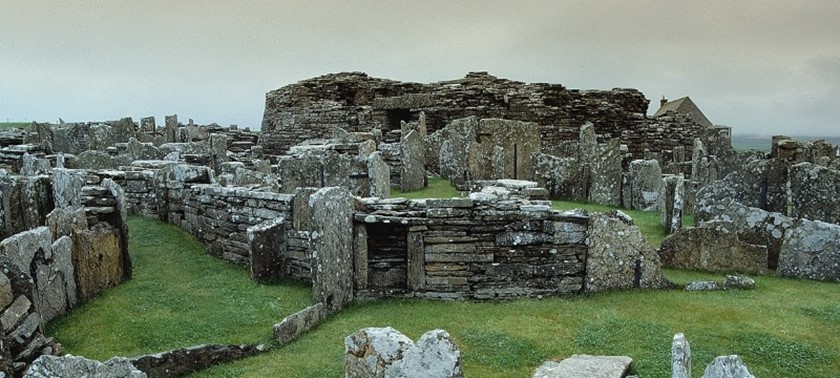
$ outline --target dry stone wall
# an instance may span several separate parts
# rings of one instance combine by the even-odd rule
[[[0,345],[0,372],[10,376],[20,376],[25,368],[40,355],[61,353],[60,346],[42,333],[45,323],[67,312],[82,300],[89,298],[106,288],[112,287],[131,276],[131,267],[127,247],[124,198],[120,187],[106,179],[101,186],[84,185],[84,172],[56,169],[51,172],[52,176],[5,177],[3,213],[13,219],[29,214],[23,222],[4,222],[4,233],[16,232],[0,241],[0,336],[3,341]],[[31,206],[26,214],[19,207],[28,203],[24,199],[41,206]]]
[[[409,295],[430,298],[454,299],[459,298],[489,299],[578,293],[584,290],[595,291],[634,287],[659,287],[663,284],[657,256],[651,247],[644,248],[645,243],[637,229],[625,223],[620,224],[628,231],[616,233],[587,214],[551,210],[549,201],[489,198],[486,191],[467,198],[414,200],[399,199],[385,200],[363,200],[355,215],[355,288],[361,296]],[[589,262],[599,253],[604,255],[597,266]]]
[[[462,79],[425,84],[396,81],[370,77],[362,72],[330,74],[306,80],[267,93],[260,143],[266,153],[279,155],[292,146],[309,139],[326,137],[336,127],[349,131],[369,132],[377,130],[384,136],[400,128],[401,122],[418,121],[422,112],[430,134],[440,130],[454,120],[471,116],[482,118],[496,118],[535,123],[540,127],[539,137],[545,146],[559,145],[566,141],[576,139],[581,125],[587,122],[594,124],[599,141],[603,142],[616,138],[630,147],[629,152],[636,159],[644,158],[645,150],[671,157],[675,148],[682,146],[689,155],[692,151],[694,139],[702,134],[703,127],[678,114],[651,120],[645,115],[649,102],[638,90],[618,88],[606,91],[568,89],[558,84],[533,83],[529,84],[495,77],[484,72],[469,73]]]

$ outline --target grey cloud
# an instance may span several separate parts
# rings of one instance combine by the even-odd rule
[[[313,76],[335,71],[362,70],[372,75],[407,81],[437,81],[460,77],[470,70],[487,70],[496,75],[522,81],[554,82],[577,88],[636,87],[652,100],[652,112],[663,94],[672,98],[690,94],[712,121],[733,126],[736,132],[784,132],[792,127],[825,134],[840,134],[834,123],[837,117],[839,63],[837,37],[840,33],[840,2],[830,1],[584,1],[275,1],[249,0],[233,2],[206,0],[178,1],[78,1],[13,0],[3,5],[13,16],[0,23],[0,59],[0,118],[53,120],[57,118],[84,120],[176,113],[203,122],[235,123],[252,127],[260,125],[265,92]]]

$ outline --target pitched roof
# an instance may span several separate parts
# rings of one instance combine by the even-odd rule
[[[666,114],[666,112],[671,111],[687,115],[691,120],[698,124],[709,127],[713,126],[713,123],[709,120],[689,97],[687,96],[665,103],[658,109],[654,115],[655,118]]]

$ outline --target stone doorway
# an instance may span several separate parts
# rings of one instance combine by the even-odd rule
[[[408,243],[407,239],[408,227],[386,223],[367,224],[367,248],[368,288],[377,290],[388,289],[407,289],[408,265]]]
[[[401,122],[407,122],[406,123],[417,120],[418,116],[413,112],[409,109],[405,108],[386,109],[386,121],[383,127],[383,132],[394,130],[400,130],[401,126]]]

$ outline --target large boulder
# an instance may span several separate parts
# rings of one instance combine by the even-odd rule
[[[633,359],[625,356],[603,356],[581,355],[576,354],[559,362],[547,361],[537,369],[532,377],[535,378],[624,378],[628,372]]]
[[[103,363],[85,358],[68,355],[62,357],[47,355],[43,355],[34,361],[22,377],[27,378],[66,378],[89,377],[130,378],[144,378],[148,376],[133,366],[130,361],[124,358],[118,357],[113,358]]]
[[[727,356],[720,356],[715,358],[712,363],[709,364],[705,370],[702,378],[755,378],[749,371],[749,370],[738,355],[729,355]]]
[[[646,242],[639,229],[633,223],[631,218],[619,210],[604,214],[595,215],[591,218],[589,228],[589,254],[586,260],[586,274],[584,288],[585,292],[597,292],[614,289],[645,288],[659,288],[670,285],[661,270],[660,258],[655,250]]]
[[[782,275],[808,279],[832,281],[840,281],[840,226],[819,221],[803,220],[796,221],[786,234],[780,251],[778,273]]]
[[[403,334],[390,327],[383,328],[365,328],[345,338],[345,378],[374,378],[381,377],[406,378],[411,377],[450,378],[463,377],[460,350],[445,330],[432,330],[422,335],[416,344]]]
[[[695,227],[697,228],[680,229],[663,240],[659,253],[663,266],[681,269],[697,269],[707,271],[719,272],[724,271],[757,272],[761,273],[766,272],[768,264],[767,246],[751,244],[741,241],[735,232],[725,231],[719,227]]]

